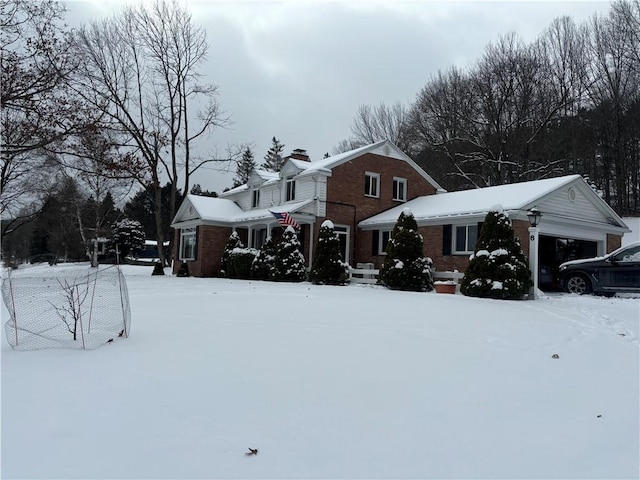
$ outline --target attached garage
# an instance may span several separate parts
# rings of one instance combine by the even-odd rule
[[[622,235],[630,231],[623,221],[584,180],[579,174],[561,177],[457,192],[439,193],[435,195],[420,197],[359,222],[359,228],[366,231],[371,230],[374,238],[391,230],[403,209],[410,208],[424,237],[425,253],[433,259],[436,269],[465,271],[468,261],[468,257],[475,244],[474,232],[478,233],[481,223],[488,212],[499,206],[507,213],[512,221],[516,236],[520,239],[524,252],[531,257],[537,253],[539,261],[539,287],[553,289],[558,266],[566,260],[603,255],[620,247]],[[527,215],[535,207],[541,214],[537,239],[530,240],[530,225]],[[379,265],[384,257],[374,258],[372,262]]]

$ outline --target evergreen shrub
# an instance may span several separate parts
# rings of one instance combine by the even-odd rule
[[[460,287],[461,293],[467,296],[501,299],[520,299],[528,292],[532,285],[531,274],[528,267],[528,261],[523,252],[519,241],[514,235],[511,221],[506,213],[504,213],[501,206],[496,206],[486,215],[475,250],[471,257]]]
[[[348,265],[342,259],[339,236],[335,233],[333,221],[325,220],[322,224],[319,233],[314,255],[313,265],[309,273],[309,280],[315,284],[339,285],[343,285],[347,283],[349,278]]]
[[[251,278],[259,280],[274,280],[275,276],[275,259],[276,247],[274,244],[271,236],[267,237],[267,238],[252,262],[251,269]]]
[[[386,251],[386,257],[379,275],[379,281],[388,288],[397,290],[412,291],[433,291],[433,280],[431,272],[432,262],[431,258],[423,256],[423,237],[418,231],[417,223],[411,211],[407,206],[400,215],[391,234]]]
[[[306,278],[306,273],[305,260],[301,250],[301,246],[293,227],[289,226],[284,231],[281,241],[277,244],[275,256],[275,273],[274,278],[276,281],[289,282],[303,282]]]

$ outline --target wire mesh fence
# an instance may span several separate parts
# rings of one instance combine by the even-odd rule
[[[131,316],[128,292],[124,276],[118,266],[92,268],[84,266],[45,266],[7,271],[2,278],[2,297],[10,318],[4,323],[7,342],[15,349],[30,350],[50,348],[93,349],[110,342],[129,337]]]

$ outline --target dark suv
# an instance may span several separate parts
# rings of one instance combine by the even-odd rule
[[[640,242],[634,242],[602,257],[570,261],[562,264],[559,269],[559,278],[561,287],[570,293],[583,294],[592,293],[599,295],[611,296],[617,293],[635,292],[640,293]]]

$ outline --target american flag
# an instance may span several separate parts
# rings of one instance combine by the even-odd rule
[[[291,226],[297,230],[301,230],[298,224],[288,212],[270,212],[278,221],[285,229],[287,226]]]

